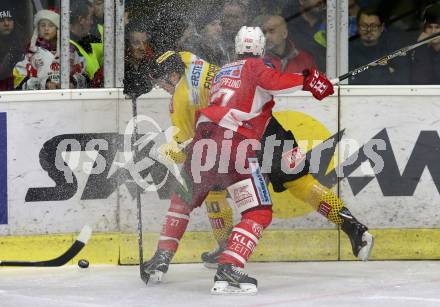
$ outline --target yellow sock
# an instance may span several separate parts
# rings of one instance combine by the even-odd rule
[[[310,205],[332,222],[338,225],[341,225],[343,221],[339,215],[340,210],[344,207],[342,200],[335,195],[332,191],[318,182],[312,175],[309,174],[296,180],[283,184],[293,196],[302,201]]]
[[[206,198],[205,201],[206,206],[214,237],[219,244],[220,245],[225,244],[233,227],[233,212],[226,199],[227,193],[226,191],[211,191]]]

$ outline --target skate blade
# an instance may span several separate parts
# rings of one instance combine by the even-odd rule
[[[362,241],[366,241],[368,243],[363,247],[361,248],[358,254],[358,258],[362,260],[363,261],[367,261],[371,254],[374,244],[374,237],[367,231],[365,231],[362,236]]]
[[[206,268],[211,269],[217,269],[218,267],[218,263],[214,263],[204,262],[203,264]]]
[[[149,276],[149,281],[155,283],[160,283],[164,281],[164,275],[165,275],[162,271],[156,270],[149,272],[150,278]]]
[[[228,282],[224,281],[218,281],[214,283],[214,285],[211,290],[211,294],[216,295],[254,295],[258,292],[257,287],[253,284],[246,283],[242,283],[240,284],[240,288],[232,286],[230,286]]]

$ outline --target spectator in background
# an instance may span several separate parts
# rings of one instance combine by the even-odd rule
[[[276,69],[283,72],[300,73],[307,69],[316,68],[316,65],[312,56],[306,52],[296,48],[296,47],[292,40],[288,39],[288,32],[287,25],[283,17],[278,15],[263,15],[256,19],[256,24],[262,28],[266,38],[266,56]]]
[[[141,23],[142,22],[131,21],[126,28],[126,37],[127,41],[126,48],[126,54],[127,62],[136,66],[141,62],[145,60],[149,62],[151,61],[154,53],[153,48],[151,44],[151,29],[149,24]]]
[[[56,89],[60,89],[60,77],[59,40],[60,16],[56,12],[48,10],[40,10],[34,17],[34,31],[31,42],[24,59],[16,64],[14,70],[14,86],[16,89],[27,90]]]
[[[96,36],[100,38],[101,38],[102,43],[104,41],[103,36],[104,38],[104,31],[103,27],[104,23],[104,0],[94,0],[92,1],[93,13],[93,23],[91,29],[91,33],[89,34]]]
[[[440,84],[440,38],[439,38],[424,46],[422,46],[415,50],[413,63],[412,64],[412,84]],[[418,41],[422,40],[429,36],[440,32],[440,3],[429,8],[425,11],[424,18],[423,32],[419,35]]]
[[[2,0],[0,4],[0,90],[13,90],[14,86],[13,69],[16,63],[22,59],[25,50],[23,42],[23,33],[19,28],[18,24],[15,23],[15,12],[12,5],[7,1]]]
[[[393,49],[388,47],[389,43],[384,34],[384,21],[381,16],[377,11],[369,9],[360,10],[357,18],[358,24],[359,39],[349,43],[349,66],[351,70],[371,62],[389,53]],[[409,80],[409,62],[407,57],[403,58],[391,60],[391,62],[383,66],[377,66],[364,73],[356,75],[350,79],[350,84],[372,84],[376,85],[387,84],[408,84]]]
[[[222,44],[222,26],[219,11],[212,7],[200,15],[195,21],[195,33],[187,42],[182,49],[186,51],[189,51],[212,64],[220,65],[222,60],[226,57],[226,53]]]
[[[86,66],[85,59],[80,56],[73,45],[69,45],[69,51],[70,73],[70,88],[74,88],[79,89],[88,88],[90,85],[90,79],[88,78],[86,70],[85,71]]]
[[[100,46],[102,46],[102,50],[99,48],[96,50],[102,53],[97,56],[101,58],[100,66],[101,65],[100,73],[102,73],[103,61],[104,53],[103,49],[104,41],[104,0],[88,0],[92,3],[93,11],[93,22],[90,33],[94,38],[95,41],[100,41]],[[97,83],[96,87],[101,87],[101,85]]]
[[[126,27],[125,36],[126,43],[125,58],[124,83],[124,93],[125,93],[131,96],[139,96],[150,91],[152,88],[152,84],[149,78],[149,70],[154,53],[153,47],[151,44],[151,38],[152,28],[150,24],[141,23],[141,22],[130,21]]]
[[[184,29],[181,35],[177,40],[176,48],[173,48],[180,51],[191,50],[188,48],[195,48],[192,46],[198,43],[198,41],[193,41],[195,40],[199,40],[200,38],[197,31],[193,20],[189,20],[187,24],[184,25]],[[196,19],[197,17],[192,15],[192,19]],[[163,50],[162,48],[161,51]]]
[[[349,0],[349,37],[351,37],[356,36],[358,32],[357,27],[357,16],[359,12],[360,8],[359,3],[358,5],[358,0]]]
[[[248,14],[246,6],[238,0],[226,0],[223,6],[222,13],[222,20],[221,24],[222,28],[222,42],[223,48],[225,52],[225,57],[220,61],[220,65],[225,65],[223,64],[229,63],[235,60],[235,37],[238,32],[242,26],[248,24]]]
[[[260,5],[260,9],[259,11],[260,15],[282,15],[283,9],[286,4],[286,0],[262,0]]]
[[[102,87],[103,79],[103,72],[102,68],[103,62],[103,44],[100,38],[89,34],[90,33],[93,21],[93,9],[88,0],[77,0],[71,1],[70,14],[70,44],[74,47],[73,49],[78,55],[71,55],[71,59],[75,59],[79,57],[84,59],[86,73],[92,87]]]
[[[125,0],[125,4],[124,19],[124,23],[126,27],[130,21],[131,18],[132,20],[132,13],[136,8],[136,4],[134,0]]]
[[[325,71],[326,67],[326,48],[325,25],[326,15],[325,2],[322,0],[298,0],[300,16],[291,20],[288,19],[293,13],[285,13],[286,19],[288,22],[288,30],[290,38],[299,48],[304,50],[313,55],[320,71]]]

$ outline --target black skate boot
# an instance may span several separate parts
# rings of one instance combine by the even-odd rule
[[[353,255],[364,261],[367,261],[371,253],[374,243],[374,237],[368,232],[368,228],[353,217],[351,213],[348,209],[344,207],[339,213],[339,215],[343,221],[341,228],[347,235],[349,237],[352,247]]]
[[[214,278],[214,285],[211,290],[211,294],[221,295],[224,294],[243,294],[252,295],[257,293],[257,279],[250,277],[244,272],[242,268],[236,266],[231,264],[219,264],[216,274]]]
[[[225,249],[225,245],[227,244],[220,244],[214,249],[210,251],[202,253],[201,258],[205,267],[211,269],[217,269],[218,267],[218,260],[220,256],[220,255]]]
[[[141,265],[141,271],[150,277],[148,278],[154,282],[160,282],[163,280],[163,276],[168,270],[170,262],[174,255],[174,252],[165,250],[158,249],[153,257],[149,260],[145,262]]]

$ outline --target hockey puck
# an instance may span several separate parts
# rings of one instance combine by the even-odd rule
[[[78,262],[78,266],[81,268],[88,268],[89,266],[89,261],[85,259],[80,259]]]

